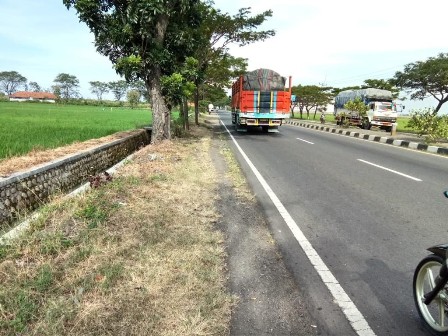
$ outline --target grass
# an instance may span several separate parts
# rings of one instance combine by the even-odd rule
[[[6,246],[0,247],[0,335],[169,335],[228,335],[231,309],[235,299],[226,292],[226,279],[224,237],[215,225],[219,217],[213,201],[217,198],[218,176],[208,153],[211,146],[211,134],[204,128],[192,127],[193,136],[146,147],[136,153],[133,159],[116,173],[112,182],[71,199],[56,199],[46,207],[39,218],[25,235]]]
[[[151,110],[145,109],[112,108],[108,107],[68,105],[41,103],[0,102],[0,160],[6,158],[25,154],[35,149],[39,150],[58,147],[73,143],[106,136],[120,131],[131,130],[152,124]]]

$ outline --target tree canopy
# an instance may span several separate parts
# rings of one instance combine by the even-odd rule
[[[102,102],[102,98],[103,94],[108,92],[110,87],[108,83],[97,81],[91,81],[88,83],[92,86],[91,87],[90,91],[97,96],[98,100]]]
[[[331,92],[332,88],[313,85],[299,85],[291,87],[292,94],[296,97],[294,102],[292,104],[298,106],[302,118],[302,114],[304,109],[307,111],[308,117],[311,110],[314,108],[316,113],[318,108],[323,108],[330,103],[333,97]]]
[[[73,7],[78,13],[80,21],[85,22],[95,36],[95,45],[98,52],[108,57],[114,65],[116,71],[128,81],[142,80],[150,93],[153,117],[152,141],[157,142],[170,138],[170,112],[162,93],[161,80],[163,76],[169,76],[177,71],[184,62],[186,58],[194,53],[199,38],[197,29],[202,21],[201,15],[204,4],[198,0],[62,0],[67,8]]]
[[[203,20],[199,28],[200,36],[198,47],[193,55],[198,61],[198,68],[195,83],[197,87],[195,94],[196,120],[198,113],[198,102],[201,94],[205,96],[210,92],[216,94],[221,90],[220,96],[225,93],[224,88],[230,86],[232,79],[245,72],[247,67],[247,60],[231,56],[228,51],[229,45],[234,44],[242,46],[259,41],[263,41],[268,38],[275,35],[275,30],[264,30],[258,31],[259,27],[272,15],[272,11],[268,10],[252,16],[250,7],[242,8],[235,15],[231,15],[211,6],[207,5],[203,9]],[[212,99],[215,97],[207,97],[206,98]]]
[[[0,72],[0,89],[8,95],[10,95],[15,92],[22,86],[25,86],[27,82],[27,79],[16,71],[2,71],[4,72]]]
[[[109,89],[113,94],[114,96],[117,101],[121,101],[121,97],[122,98],[125,96],[129,86],[127,82],[123,80],[118,80],[120,81],[116,81],[110,82],[108,84]]]
[[[38,92],[42,91],[42,90],[40,86],[37,82],[31,81],[30,83],[29,81],[29,86],[32,91],[34,92]]]
[[[395,85],[409,93],[411,99],[415,99],[422,100],[428,97],[432,97],[438,101],[435,112],[438,112],[444,103],[448,102],[448,53],[441,53],[436,57],[431,57],[424,61],[419,61],[405,65],[404,70],[396,72],[393,80]]]
[[[65,73],[59,73],[54,80],[54,84],[53,91],[58,93],[57,95],[61,98],[67,100],[73,98],[79,97],[78,87],[79,89],[79,81],[76,76]]]
[[[353,100],[351,100],[344,104],[344,108],[352,112],[354,112],[362,116],[366,115],[366,114],[368,110],[368,106],[358,97],[357,97]]]

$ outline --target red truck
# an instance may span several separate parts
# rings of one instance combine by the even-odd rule
[[[273,70],[267,69],[258,69],[240,76],[238,80],[233,83],[232,88],[232,100],[231,104],[232,112],[232,123],[236,125],[236,130],[245,132],[252,127],[259,127],[266,132],[278,132],[278,126],[282,125],[283,120],[290,117],[291,95],[291,77],[289,77],[289,88],[285,89],[286,79]]]

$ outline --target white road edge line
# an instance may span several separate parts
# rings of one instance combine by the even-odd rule
[[[361,159],[356,159],[359,161],[373,166],[390,172],[403,176],[407,178],[412,179],[412,180],[421,182],[422,180],[400,172],[387,168],[386,167],[375,164]]]
[[[298,140],[305,142],[309,144],[313,144],[315,143],[299,138],[295,138]]]
[[[339,306],[357,335],[362,336],[374,336],[376,335],[367,322],[364,317],[346,293],[342,287],[305,236],[297,224],[286,209],[262,176],[239,145],[225,124],[220,119],[220,122],[227,131],[235,145],[251,169],[279,212],[310,261],[313,266],[332,295],[335,301]]]

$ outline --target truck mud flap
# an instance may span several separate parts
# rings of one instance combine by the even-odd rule
[[[236,124],[235,126],[235,130],[238,132],[247,132],[247,126],[244,126],[240,124]]]

